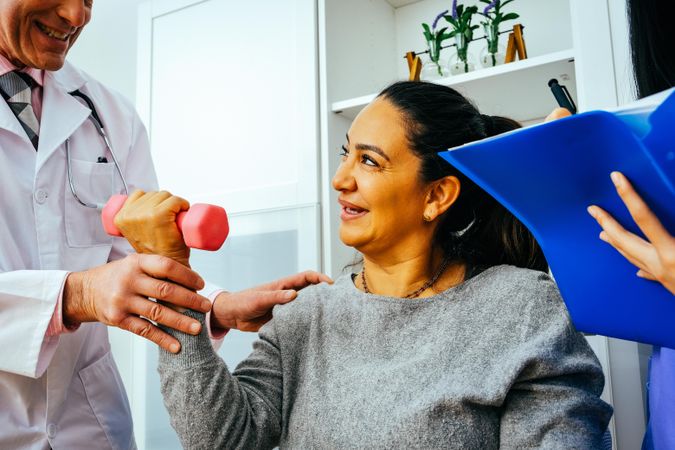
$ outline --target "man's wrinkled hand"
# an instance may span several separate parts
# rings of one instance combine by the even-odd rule
[[[63,296],[63,310],[64,322],[66,326],[76,325],[83,322],[98,322],[126,330],[150,340],[166,350],[174,353],[180,350],[180,342],[158,328],[153,322],[190,334],[195,335],[201,331],[201,323],[174,310],[170,307],[182,307],[205,313],[211,309],[211,304],[208,299],[193,291],[204,288],[204,282],[198,274],[187,267],[171,259],[155,255],[131,255],[125,258],[82,272],[70,273],[66,279]]]
[[[256,331],[272,318],[272,310],[274,306],[290,302],[297,297],[297,292],[305,287],[323,282],[332,284],[333,280],[327,275],[312,271],[306,271],[242,291],[231,293],[226,292],[219,294],[215,300],[212,311],[212,324],[219,328],[236,329],[243,331]]]

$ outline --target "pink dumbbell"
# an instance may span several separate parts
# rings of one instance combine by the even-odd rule
[[[215,251],[219,249],[227,238],[229,231],[229,226],[226,212],[222,207],[206,204],[194,204],[186,211],[181,212],[177,215],[176,223],[183,236],[186,245],[191,248]],[[114,223],[114,219],[127,199],[127,195],[113,195],[106,204],[102,211],[102,221],[105,231],[111,236],[123,236]]]

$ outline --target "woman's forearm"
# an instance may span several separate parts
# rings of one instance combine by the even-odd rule
[[[159,359],[159,371],[164,402],[170,416],[172,426],[176,431],[184,448],[272,448],[278,444],[281,422],[280,409],[270,405],[280,405],[281,400],[280,389],[260,390],[258,386],[269,386],[269,383],[257,383],[256,370],[269,372],[275,364],[272,354],[268,350],[274,351],[271,345],[258,344],[258,356],[255,351],[248,360],[255,357],[254,372],[247,377],[252,386],[232,375],[224,362],[213,349],[207,335],[204,330],[199,336],[190,336],[177,332],[171,334],[181,341],[182,351],[176,355],[161,351]],[[261,347],[264,354],[262,360],[269,361],[270,367],[260,369]],[[188,311],[186,314],[204,321],[204,315]],[[244,361],[241,366],[246,367],[248,362]],[[281,376],[276,377],[280,384]]]

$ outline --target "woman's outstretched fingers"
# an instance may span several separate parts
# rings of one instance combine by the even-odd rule
[[[636,223],[644,233],[648,241],[626,230],[609,214],[601,208],[593,205],[588,208],[588,212],[599,224],[603,230],[600,234],[600,239],[610,244],[624,257],[639,269],[636,276],[658,282],[675,295],[675,240],[634,190],[626,178],[615,172],[612,177],[616,184],[617,190]]]
[[[620,245],[611,239],[608,234],[604,231],[602,231],[599,236],[601,240],[611,245],[617,251],[626,259],[632,264],[642,270],[647,270],[647,266],[645,262],[637,259],[631,255],[627,253],[621,249]]]
[[[643,269],[641,269],[635,274],[639,277],[647,279],[653,281],[658,281],[654,275]]]
[[[611,178],[616,188],[617,192],[626,206],[632,218],[651,243],[658,247],[666,241],[670,241],[673,239],[656,216],[635,190],[627,178],[620,172],[611,172]]]
[[[609,243],[623,254],[628,255],[632,258],[641,261],[645,260],[649,251],[651,250],[651,245],[640,237],[628,231],[624,228],[608,213],[598,206],[593,205],[588,208],[589,214],[596,220],[603,230],[604,235],[601,234],[601,239]]]

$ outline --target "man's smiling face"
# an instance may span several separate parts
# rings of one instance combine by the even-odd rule
[[[17,66],[21,68],[25,66],[54,71],[59,69],[63,66],[67,54],[85,26],[91,19],[93,0],[0,0],[0,53]]]

